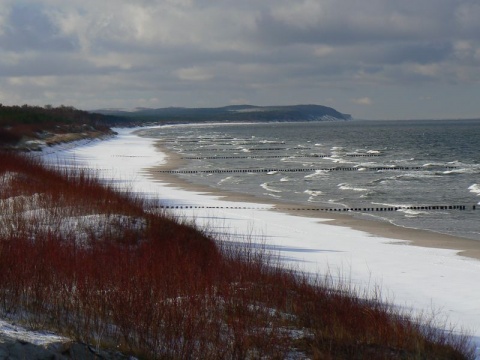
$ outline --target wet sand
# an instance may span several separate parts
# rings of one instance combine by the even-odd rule
[[[392,243],[400,245],[406,245],[445,249],[458,250],[458,255],[480,260],[480,241],[474,240],[422,230],[402,227],[376,219],[369,220],[356,218],[351,214],[346,214],[330,212],[326,213],[307,209],[311,207],[265,198],[247,194],[223,191],[206,185],[195,184],[170,173],[159,173],[158,170],[174,170],[182,166],[187,165],[187,161],[177,154],[170,151],[163,146],[161,140],[157,140],[155,145],[158,151],[165,154],[165,164],[151,168],[147,171],[153,180],[160,181],[170,186],[196,192],[219,197],[223,200],[234,202],[247,202],[255,204],[273,205],[272,211],[278,211],[295,216],[303,216],[330,220],[328,224],[346,227],[368,233],[372,235],[392,239]],[[146,132],[140,136],[148,136]],[[409,242],[400,241],[396,242],[395,240],[404,240]]]

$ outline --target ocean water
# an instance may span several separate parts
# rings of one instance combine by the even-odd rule
[[[392,121],[354,121],[344,122],[310,122],[182,125],[162,127],[151,132],[170,150],[177,153],[187,161],[185,166],[178,169],[178,176],[195,183],[204,184],[220,189],[250,194],[271,200],[333,211],[356,210],[347,212],[357,217],[378,219],[406,227],[424,229],[480,240],[480,120]],[[392,212],[384,208],[396,208]]]

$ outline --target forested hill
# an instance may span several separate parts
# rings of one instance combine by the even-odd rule
[[[27,150],[35,150],[44,145],[51,145],[62,142],[66,142],[86,138],[95,138],[113,133],[109,126],[115,123],[119,123],[125,120],[124,118],[118,118],[108,115],[90,113],[86,111],[78,110],[70,106],[63,106],[57,107],[47,106],[43,107],[23,105],[24,106],[4,106],[0,104],[0,148],[13,148]]]
[[[136,121],[150,121],[166,123],[181,122],[233,122],[238,121],[242,122],[247,121],[313,121],[340,120],[351,120],[351,115],[341,113],[334,109],[329,107],[318,105],[269,106],[237,105],[214,108],[193,108],[173,107],[153,109],[145,108],[138,108],[134,111],[106,110],[96,110],[96,112],[108,115],[127,117]]]

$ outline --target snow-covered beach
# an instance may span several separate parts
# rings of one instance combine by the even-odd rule
[[[233,202],[216,194],[191,190],[154,178],[149,169],[166,163],[168,157],[155,146],[155,139],[137,136],[132,129],[117,129],[119,135],[109,140],[89,142],[77,147],[57,148],[49,154],[45,153],[44,157],[53,162],[67,163],[74,162],[97,171],[100,178],[113,179],[119,185],[149,197],[159,198],[164,205],[171,207],[175,215],[192,219],[199,225],[225,239],[235,240],[248,238],[276,252],[285,264],[321,276],[329,272],[344,279],[360,290],[380,288],[385,297],[399,306],[411,309],[416,313],[440,313],[439,320],[446,316],[455,329],[469,332],[480,347],[480,307],[478,303],[480,289],[477,275],[480,269],[480,261],[473,258],[457,255],[462,248],[440,249],[433,247],[413,246],[410,242],[377,235],[343,226],[332,225],[328,219],[312,218],[273,211],[274,205],[248,202]]]

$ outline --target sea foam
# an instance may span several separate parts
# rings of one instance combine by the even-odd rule
[[[474,184],[472,185],[467,189],[472,193],[478,194],[480,197],[480,185],[478,184]]]

